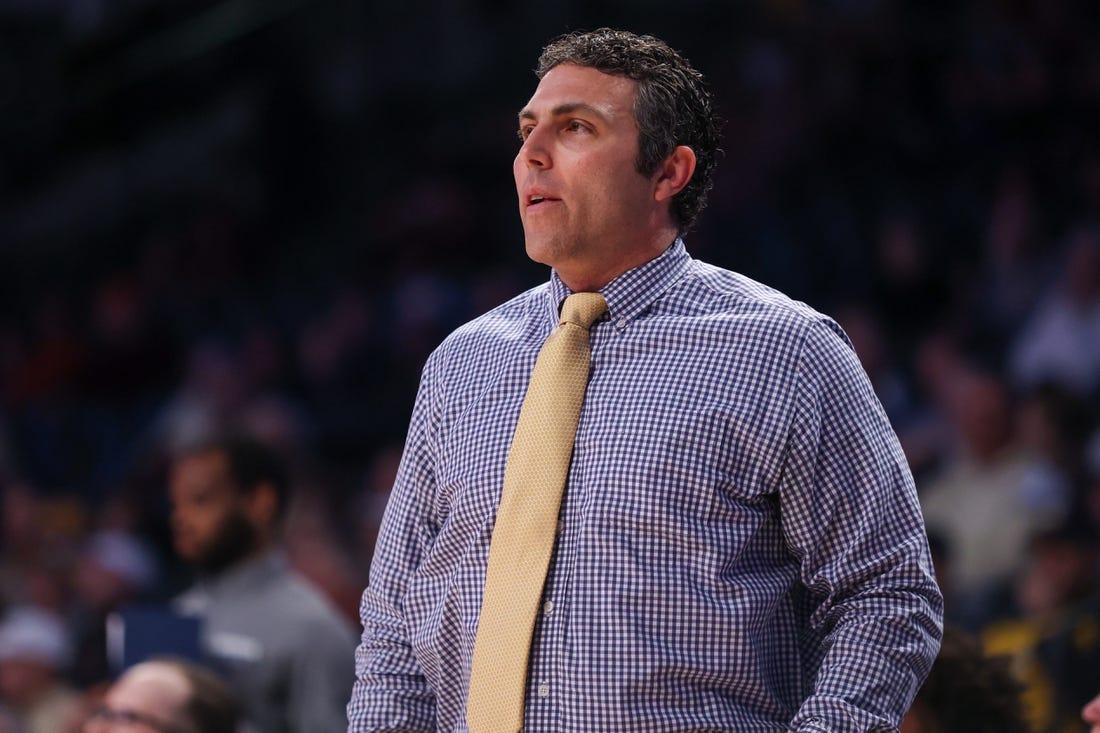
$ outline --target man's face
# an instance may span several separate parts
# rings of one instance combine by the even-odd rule
[[[522,143],[514,162],[514,174],[528,255],[535,261],[555,267],[563,276],[576,271],[609,278],[638,263],[629,261],[639,247],[650,246],[654,223],[667,216],[667,203],[662,207],[655,202],[653,182],[636,171],[640,137],[633,110],[636,82],[591,68],[565,64],[551,69],[541,80],[535,93],[518,117]]]
[[[244,498],[233,482],[229,472],[228,462],[224,454],[216,450],[181,458],[173,467],[170,479],[170,498],[173,506],[172,521],[175,549],[181,558],[206,572],[217,573],[248,555],[255,548],[256,534],[244,511]]]

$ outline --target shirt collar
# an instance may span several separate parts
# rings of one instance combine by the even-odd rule
[[[618,276],[599,291],[605,298],[608,304],[608,312],[599,320],[611,320],[620,331],[625,328],[636,318],[682,275],[691,259],[687,252],[681,239],[677,238],[661,255]],[[552,271],[549,292],[553,318],[557,322],[563,301],[574,292],[559,277],[556,271]]]

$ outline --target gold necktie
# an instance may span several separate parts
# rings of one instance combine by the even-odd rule
[[[522,729],[529,650],[536,615],[554,543],[560,505],[571,457],[590,366],[589,326],[608,309],[604,298],[597,293],[577,293],[565,299],[558,328],[548,337],[537,358],[517,424],[505,470],[503,490],[490,547],[486,579],[473,656],[466,720],[472,733],[515,733]]]

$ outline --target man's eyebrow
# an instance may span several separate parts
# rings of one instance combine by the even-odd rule
[[[581,112],[604,120],[607,118],[607,114],[595,107],[587,103],[581,102],[570,102],[557,105],[550,110],[550,116],[553,117]],[[518,114],[518,120],[537,119],[537,115],[529,108],[524,107]]]

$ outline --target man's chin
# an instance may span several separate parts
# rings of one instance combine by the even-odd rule
[[[544,236],[535,236],[527,235],[525,242],[526,254],[532,261],[552,267],[561,259],[561,243],[552,238]]]
[[[185,563],[193,565],[198,561],[202,554],[200,549],[194,546],[188,545],[183,545],[176,543],[173,548],[176,556]]]
[[[205,544],[195,553],[196,557],[191,563],[205,574],[214,575],[220,573],[251,555],[257,548],[257,533],[242,514],[231,514],[221,524],[209,543]]]

